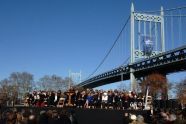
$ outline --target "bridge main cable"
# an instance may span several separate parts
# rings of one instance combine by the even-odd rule
[[[128,23],[130,19],[130,17],[129,15],[124,25],[116,38],[113,44],[105,56],[97,67],[85,80],[89,79],[91,76],[95,74],[95,73],[101,66],[107,58],[111,52],[115,45],[118,41],[118,40],[120,37],[123,31],[126,27],[126,26]]]
[[[173,11],[181,9],[186,9],[186,5],[178,7],[167,9],[162,10],[165,12],[166,11]],[[148,13],[152,13],[161,12],[161,10],[155,10],[153,11],[139,11],[137,12]]]

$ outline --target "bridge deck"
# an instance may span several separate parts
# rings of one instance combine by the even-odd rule
[[[138,78],[143,77],[151,73],[156,72],[160,73],[164,75],[180,71],[185,71],[186,69],[186,45],[183,46],[163,53],[162,53],[153,57],[136,62],[130,65],[122,66],[96,76],[89,79],[77,85],[87,88],[93,88],[99,86],[116,82],[123,80],[127,80],[130,79],[130,68],[133,68],[135,77]]]

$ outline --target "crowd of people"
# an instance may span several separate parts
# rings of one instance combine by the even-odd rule
[[[61,90],[55,91],[34,91],[31,93],[26,93],[24,103],[25,107],[20,109],[20,111],[14,109],[4,110],[0,111],[0,124],[78,124],[78,120],[76,116],[75,108],[97,108],[106,109],[129,110],[133,109],[144,110],[144,102],[145,100],[143,95],[128,91],[109,90],[107,91],[90,89],[80,90],[76,90],[72,88],[65,92],[59,91]],[[145,120],[149,120],[152,124],[184,124],[186,119],[186,109],[180,110],[162,109],[158,108],[156,111],[155,108],[153,112],[149,113],[149,117],[151,117],[147,119],[144,115],[134,115],[129,113],[125,113],[124,118],[124,123],[139,124],[145,124]],[[66,111],[70,109],[67,107],[70,107],[72,111]],[[63,109],[57,109],[61,107]]]
[[[34,110],[24,109],[24,108],[20,110],[16,110],[15,108],[11,109],[8,109],[0,113],[0,124],[77,124],[77,119],[75,117],[73,112],[69,112],[65,110],[60,111],[48,109],[49,110],[42,110],[36,111],[36,109]]]
[[[26,96],[25,101],[25,106],[47,107],[59,107],[61,108],[69,106],[79,108],[102,108],[109,109],[107,108],[116,109],[143,109],[143,107],[144,99],[142,95],[137,94],[134,92],[127,92],[115,90],[107,90],[109,91],[98,90],[88,89],[80,91],[79,90],[75,90],[71,88],[66,92],[61,92],[59,89],[56,93],[56,91],[33,91],[32,93],[28,93]]]
[[[186,109],[181,110],[165,109],[159,109],[155,111],[154,112],[152,118],[152,123],[155,124],[185,124],[186,122]]]
[[[51,108],[46,108],[48,109],[40,108],[41,109],[35,108],[25,107],[23,108],[18,108],[20,109],[14,108],[9,108],[1,109],[0,112],[0,124],[79,124],[78,113],[76,113],[75,109],[61,109],[55,108],[57,109]],[[144,122],[148,121],[151,124],[185,124],[186,122],[186,109],[182,110],[183,111],[179,110],[163,109],[159,109],[155,111],[151,118],[146,119],[148,118],[146,116],[142,115],[142,113],[137,115],[128,113],[125,113],[123,117],[123,124],[147,124]],[[86,116],[84,114],[81,118]]]

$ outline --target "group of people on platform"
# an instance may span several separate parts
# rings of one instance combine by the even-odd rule
[[[103,108],[108,109],[106,108],[117,109],[143,109],[143,107],[144,99],[142,95],[137,94],[133,92],[127,92],[115,90],[110,90],[106,91],[100,90],[87,89],[80,92],[79,90],[75,90],[71,88],[66,92],[61,92],[59,89],[56,93],[56,91],[35,91],[32,93],[28,93],[26,96],[25,102],[25,106],[47,107],[49,107],[53,106],[62,108],[68,106],[79,108]]]

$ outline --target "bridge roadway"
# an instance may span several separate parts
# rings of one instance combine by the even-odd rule
[[[168,75],[167,74],[186,70],[186,45],[183,46],[166,52],[165,52],[149,58],[144,59],[140,61],[138,61],[132,64],[124,65],[126,66],[121,66],[112,70],[108,71],[93,77],[87,80],[86,80],[76,86],[87,88],[93,88],[99,86],[116,82],[123,80],[129,80],[130,78],[130,68],[133,68],[135,77],[138,78],[143,77],[151,73],[156,72],[160,73],[164,75]]]

